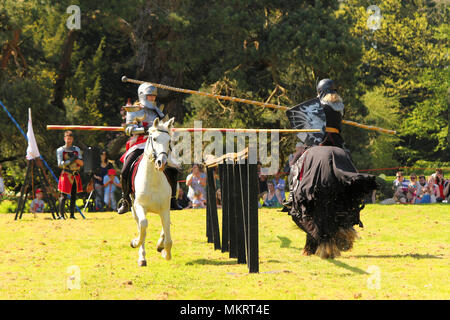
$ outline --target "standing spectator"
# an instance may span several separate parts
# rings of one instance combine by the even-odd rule
[[[281,204],[284,202],[285,198],[285,180],[281,178],[282,173],[281,172],[277,172],[275,175],[274,179],[272,181],[275,188],[275,193],[277,197],[279,203]]]
[[[277,208],[282,207],[281,203],[278,200],[276,193],[275,187],[273,182],[269,181],[267,184],[268,188],[268,192],[264,195],[263,200],[263,207]]]
[[[70,218],[75,219],[74,213],[77,194],[83,192],[81,177],[79,171],[84,164],[81,151],[78,147],[73,145],[74,138],[72,131],[65,131],[64,136],[65,145],[57,149],[57,161],[58,167],[62,169],[59,180],[58,187],[58,191],[60,192],[59,203],[59,212],[60,214],[59,219],[64,219],[65,203],[70,194]]]
[[[116,176],[116,171],[113,169],[109,169],[106,176],[105,176],[103,181],[104,189],[104,202],[106,206],[114,211],[116,211],[117,207],[117,201],[116,201],[114,193],[117,188],[121,188],[121,185],[119,180]]]
[[[0,164],[0,201],[2,197],[4,192],[5,192],[5,188],[4,183],[2,172],[2,167]]]
[[[394,199],[396,203],[406,203],[408,198],[408,189],[409,181],[405,179],[402,171],[398,171],[396,175],[397,180],[394,180],[393,185],[394,195]]]
[[[36,198],[32,200],[30,207],[31,212],[35,214],[38,213],[43,213],[44,211],[45,204],[43,200],[43,195],[44,197],[42,190],[38,188],[35,193],[36,193]]]
[[[186,180],[186,184],[189,188],[187,197],[192,201],[193,204],[195,194],[200,191],[202,195],[205,194],[206,180],[206,174],[201,171],[201,169],[200,165],[196,164],[194,164],[192,168],[192,173],[187,176]]]
[[[100,165],[94,174],[94,186],[96,194],[95,203],[96,211],[102,211],[104,204],[104,190],[103,183],[104,177],[108,175],[108,170],[113,169],[112,165],[109,161],[106,150],[103,150],[100,155]]]

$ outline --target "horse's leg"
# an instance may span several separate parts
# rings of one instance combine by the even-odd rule
[[[131,210],[133,217],[135,220],[137,225],[137,229],[138,235],[139,236],[140,231],[139,224],[139,220],[136,214],[136,212],[133,205],[131,205]],[[130,245],[132,248],[136,248],[136,247],[134,243],[137,243],[139,240],[137,236],[136,238],[132,239]]]
[[[169,209],[164,210],[166,211],[161,212],[160,216],[163,227],[164,239],[164,248],[161,252],[162,257],[166,259],[166,260],[170,260],[171,258],[171,253],[172,241],[170,231],[170,213]]]
[[[164,249],[164,237],[165,239],[164,232],[164,228],[162,228],[160,235],[160,237],[157,243],[157,251],[160,252]]]
[[[133,205],[138,222],[138,228],[139,234],[138,238],[134,239],[132,242],[132,247],[139,247],[139,252],[138,265],[140,266],[144,266],[146,265],[145,254],[145,246],[144,246],[148,222],[146,218],[146,214],[145,210],[142,206],[135,203],[134,205]]]

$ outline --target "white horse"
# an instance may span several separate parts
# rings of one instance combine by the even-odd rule
[[[162,224],[162,230],[157,245],[157,249],[166,260],[171,260],[171,254],[172,241],[170,233],[170,209],[171,187],[163,171],[167,164],[169,157],[171,137],[174,117],[164,123],[157,118],[153,121],[153,126],[148,129],[148,135],[142,159],[138,167],[134,183],[135,194],[131,195],[132,203],[131,210],[138,226],[138,236],[131,241],[131,247],[135,248],[139,247],[139,251],[138,266],[147,266],[145,255],[145,240],[148,223],[146,216],[147,212],[159,213]]]

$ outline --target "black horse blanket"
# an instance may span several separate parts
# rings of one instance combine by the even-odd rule
[[[293,165],[293,193],[294,201],[290,214],[297,225],[318,243],[332,239],[340,228],[347,229],[351,228],[355,225],[363,226],[360,220],[360,212],[364,206],[364,197],[377,188],[374,176],[368,174],[358,173],[349,156],[344,149],[331,146],[316,146],[307,149],[300,159]]]

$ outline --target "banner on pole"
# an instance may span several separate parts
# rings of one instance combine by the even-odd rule
[[[26,158],[28,160],[32,160],[38,157],[40,157],[40,155],[36,141],[34,134],[32,123],[31,108],[28,109],[29,113],[28,128],[27,134],[28,144]]]

